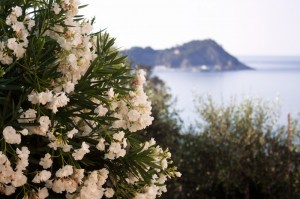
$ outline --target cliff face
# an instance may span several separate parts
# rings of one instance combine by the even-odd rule
[[[234,57],[228,53],[218,44],[214,41],[210,39],[206,40],[197,40],[186,43],[180,46],[173,47],[168,49],[160,50],[155,50],[149,47],[146,48],[134,47],[130,49],[123,52],[134,64],[139,64],[151,66],[163,65],[168,67],[179,68],[202,68],[203,70],[214,71],[240,70],[251,69],[251,68],[240,62]]]

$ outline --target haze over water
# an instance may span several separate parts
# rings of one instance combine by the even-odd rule
[[[189,124],[193,124],[195,120],[199,118],[195,111],[193,100],[196,94],[202,96],[209,94],[217,104],[223,102],[228,103],[233,96],[239,101],[248,97],[257,98],[261,98],[265,101],[273,101],[279,98],[280,108],[280,116],[278,124],[287,124],[287,114],[290,113],[293,118],[297,118],[297,116],[300,111],[300,57],[241,57],[240,60],[256,70],[224,72],[214,72],[210,73],[200,72],[176,71],[161,71],[155,70],[153,75],[156,75],[166,82],[167,86],[171,89],[171,93],[178,99],[177,104],[177,108],[183,111],[180,114],[186,126]]]
[[[96,17],[95,31],[106,29],[112,36],[117,38],[117,46],[124,50],[134,46],[139,46],[143,47],[150,46],[155,49],[164,49],[193,40],[213,39],[232,55],[300,55],[300,42],[298,38],[300,34],[300,10],[300,0],[246,0],[242,1],[238,0],[178,0],[170,1],[152,0],[144,1],[136,0],[124,1],[114,0],[104,1],[86,0],[83,2],[91,5],[81,11],[89,17]],[[300,110],[300,100],[298,87],[300,80],[299,58],[270,57],[261,59],[247,57],[240,60],[257,70],[253,71],[243,71],[220,73],[163,72],[156,73],[165,81],[172,90],[173,95],[178,97],[178,108],[185,109],[181,115],[185,121],[192,121],[195,117],[193,103],[193,91],[200,94],[211,93],[216,101],[221,101],[222,95],[225,100],[233,96],[239,97],[246,96],[258,96],[272,100],[279,96],[282,107],[280,122],[285,123],[286,113],[291,112],[294,118]]]

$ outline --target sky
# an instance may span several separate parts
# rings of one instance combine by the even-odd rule
[[[94,31],[106,29],[116,40],[117,46],[122,49],[126,49],[135,46],[145,47],[149,46],[155,49],[163,49],[173,47],[187,42],[192,40],[213,39],[231,54],[240,56],[247,55],[283,55],[300,56],[300,0],[81,0],[81,4],[89,4],[89,6],[81,10],[79,14],[83,14],[89,18],[95,16],[96,20]]]

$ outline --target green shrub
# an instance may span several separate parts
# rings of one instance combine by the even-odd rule
[[[264,101],[260,99],[247,99],[239,104],[232,100],[228,106],[215,104],[211,98],[197,98],[196,107],[199,114],[199,126],[190,128],[187,133],[181,133],[181,120],[172,100],[172,96],[163,81],[156,77],[148,77],[146,91],[152,104],[152,111],[154,118],[153,124],[145,129],[145,136],[154,137],[160,145],[170,148],[175,164],[179,165],[179,169],[183,174],[182,178],[168,182],[168,189],[173,191],[162,194],[162,198],[277,198],[299,197],[298,181],[299,175],[298,166],[300,162],[297,144],[298,134],[296,121],[290,122],[291,128],[289,132],[291,141],[289,144],[287,126],[276,127],[276,122],[278,118],[278,104]]]
[[[173,193],[173,198],[300,198],[299,181],[299,166],[300,162],[299,143],[299,127],[295,121],[290,121],[287,127],[283,126],[279,127],[275,125],[278,115],[276,109],[277,104],[272,103],[257,99],[247,99],[239,103],[232,102],[227,105],[218,105],[214,103],[210,97],[207,98],[199,98],[196,105],[201,121],[199,126],[199,130],[185,134],[180,135],[180,144],[174,156],[180,156],[179,169],[184,176],[178,180],[180,186]]]

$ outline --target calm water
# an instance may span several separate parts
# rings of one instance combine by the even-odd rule
[[[250,71],[241,71],[223,72],[211,73],[179,71],[161,71],[155,70],[154,74],[158,76],[167,83],[167,86],[171,89],[171,93],[177,98],[177,108],[183,111],[180,115],[186,124],[193,124],[195,120],[198,117],[194,110],[195,110],[193,101],[195,94],[200,95],[210,94],[216,102],[228,101],[233,97],[240,99],[247,97],[260,97],[266,100],[274,101],[278,96],[281,106],[280,113],[279,124],[286,124],[287,113],[291,113],[292,117],[297,118],[300,111],[300,57],[240,57],[241,61],[255,69]]]

